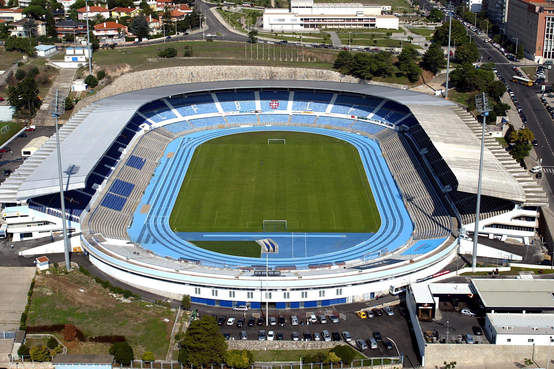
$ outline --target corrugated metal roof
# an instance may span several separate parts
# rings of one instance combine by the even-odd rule
[[[472,284],[486,308],[495,308],[500,309],[504,308],[513,309],[545,309],[554,310],[554,280],[542,280],[536,279],[532,280],[510,279],[472,279]]]
[[[528,313],[524,314],[516,313],[488,313],[486,316],[498,334],[522,334],[545,335],[554,335],[554,314],[532,314]]]

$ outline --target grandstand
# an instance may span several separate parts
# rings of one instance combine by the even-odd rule
[[[282,271],[282,277],[262,277],[263,283],[291,291],[291,302],[277,296],[269,298],[281,307],[317,306],[371,299],[387,288],[386,283],[401,284],[407,274],[412,279],[425,278],[446,267],[457,245],[452,235],[474,222],[475,177],[479,143],[471,133],[470,124],[451,102],[412,92],[376,86],[310,81],[227,81],[169,86],[117,95],[93,104],[74,116],[62,131],[63,168],[79,167],[75,174],[63,176],[68,189],[64,194],[67,216],[81,228],[83,242],[92,262],[104,271],[126,282],[171,296],[187,293],[197,302],[227,306],[247,302],[253,306],[260,301],[252,295],[260,289],[260,279],[249,274],[261,262],[257,259],[225,255],[199,249],[169,228],[169,214],[196,147],[208,140],[228,134],[268,130],[287,130],[329,135],[348,142],[358,150],[382,217],[382,225],[378,232],[363,239],[342,235],[304,235],[305,244],[331,244],[333,237],[346,237],[354,243],[333,251],[329,247],[307,257],[298,254],[270,256],[270,267]],[[61,217],[53,145],[50,141],[0,186],[0,200],[5,204],[23,203],[38,214]],[[499,223],[498,217],[513,213],[522,206],[542,205],[536,191],[525,191],[526,185],[515,180],[490,149],[486,154],[487,170],[492,174],[483,180],[483,217],[491,220],[489,232],[497,232],[523,238],[530,230],[520,229],[518,233]],[[287,249],[280,239],[264,234],[255,237],[276,239],[281,251]],[[89,145],[89,136],[99,137],[97,145]],[[446,120],[452,124],[446,128],[439,125]],[[360,284],[368,292],[360,295]],[[297,235],[287,235],[293,243]]]

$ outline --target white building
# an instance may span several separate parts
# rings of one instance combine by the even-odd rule
[[[385,14],[391,11],[391,6],[369,5],[365,5],[357,3],[322,3],[314,4],[313,0],[292,0],[290,9],[265,9],[263,16],[263,30],[268,31],[312,31],[323,28],[366,28],[399,29],[399,20],[396,16]]]
[[[490,313],[486,315],[485,326],[485,332],[492,343],[499,345],[552,345],[554,342],[554,314],[536,314]]]
[[[38,57],[48,57],[56,53],[56,46],[54,45],[38,45],[34,47],[36,48],[35,49]]]
[[[482,0],[467,0],[467,5],[469,10],[473,13],[477,13],[481,12],[482,4]]]

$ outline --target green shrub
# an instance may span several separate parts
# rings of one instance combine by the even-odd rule
[[[113,344],[110,348],[109,353],[114,356],[114,359],[117,363],[125,365],[129,365],[134,358],[133,348],[126,342],[118,342]]]
[[[33,346],[30,350],[29,352],[32,360],[37,362],[41,362],[50,361],[51,359],[50,352],[48,348],[46,346],[42,345],[43,346]]]
[[[22,69],[17,69],[16,73],[15,74],[15,78],[19,81],[23,80],[25,77],[26,76],[26,72]]]
[[[47,347],[50,349],[54,349],[58,346],[58,342],[54,337],[50,337],[47,342]]]
[[[96,77],[98,81],[99,81],[105,78],[106,74],[104,70],[100,70],[99,72],[98,70]]]
[[[29,347],[25,344],[22,344],[19,348],[17,352],[18,355],[22,357],[24,357],[29,356],[30,352],[30,351]]]
[[[97,86],[98,84],[98,80],[92,75],[88,75],[85,79],[85,83],[86,83],[88,87],[93,88]]]
[[[177,55],[177,51],[176,49],[172,47],[169,47],[159,51],[158,54],[159,57],[168,58],[172,58],[176,56]]]
[[[355,357],[355,353],[351,347],[345,345],[335,346],[332,350],[329,351],[335,353],[341,360],[344,364],[350,364],[354,358]]]

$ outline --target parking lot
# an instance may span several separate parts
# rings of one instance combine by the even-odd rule
[[[423,332],[433,333],[436,338],[437,343],[455,343],[466,344],[466,336],[468,333],[476,344],[485,344],[489,342],[484,334],[484,318],[475,316],[464,315],[457,311],[439,311],[439,318],[431,322],[420,322]]]
[[[349,332],[351,339],[348,343],[356,346],[356,340],[362,339],[368,347],[360,350],[369,357],[396,356],[400,353],[407,358],[407,362],[419,363],[414,350],[406,308],[399,305],[392,306],[391,310],[394,315],[388,315],[381,310],[381,316],[374,312],[373,317],[362,319],[355,314],[361,304],[357,306],[348,305],[338,306],[337,310],[321,308],[317,310],[288,310],[284,311],[270,310],[269,316],[272,321],[269,326],[265,325],[265,316],[261,310],[252,310],[244,312],[212,308],[201,308],[200,313],[213,315],[219,321],[222,333],[229,339],[234,340],[243,339],[256,340],[265,338],[259,336],[260,330],[264,331],[266,340],[269,331],[273,331],[273,339],[293,340],[312,340],[316,339],[323,340],[323,330],[327,331],[329,335],[328,340],[345,342],[345,332]],[[370,344],[370,338],[375,336],[380,336],[372,350]],[[317,322],[310,324],[310,317],[313,313]],[[292,325],[293,315],[298,319],[298,325]],[[338,322],[331,322],[331,316],[338,318]],[[370,306],[362,310],[373,310]],[[231,316],[234,320],[228,321]],[[321,321],[324,315],[323,324]]]

